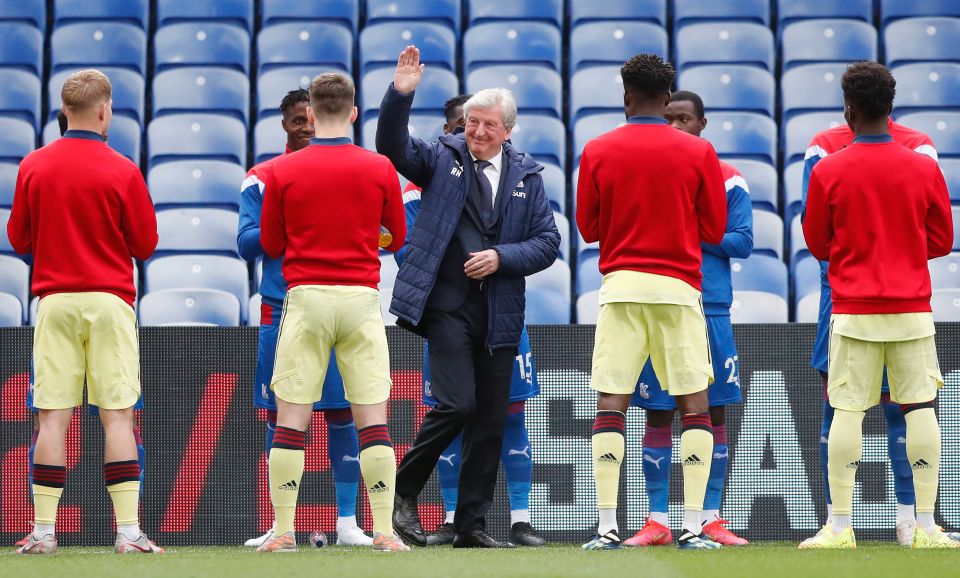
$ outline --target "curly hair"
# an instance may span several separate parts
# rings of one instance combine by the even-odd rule
[[[307,90],[303,88],[298,88],[287,93],[282,99],[278,110],[282,113],[301,102],[305,102],[309,103],[310,98]]]
[[[868,120],[874,120],[888,116],[892,108],[895,95],[896,82],[889,69],[885,66],[875,62],[864,61],[851,64],[842,75],[841,84],[845,99],[850,103],[856,106],[857,110]]]
[[[648,98],[652,98],[668,94],[675,78],[675,70],[671,64],[663,60],[660,56],[653,54],[639,54],[628,60],[621,68],[621,76],[625,90],[634,92]]]

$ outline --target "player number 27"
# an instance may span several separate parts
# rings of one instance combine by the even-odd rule
[[[739,368],[738,359],[738,355],[727,358],[724,364],[724,367],[729,370],[729,375],[727,379],[727,383],[735,383],[739,388],[740,384],[740,379],[738,370]]]
[[[520,378],[528,383],[532,383],[533,374],[532,361],[532,352],[526,352],[528,353],[516,355],[516,359],[519,369]]]

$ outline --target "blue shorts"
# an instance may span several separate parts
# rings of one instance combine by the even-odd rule
[[[708,388],[709,404],[712,407],[731,405],[742,401],[739,373],[739,360],[733,336],[732,326],[729,316],[714,315],[706,317],[711,356],[715,381]],[[663,390],[648,358],[642,371],[635,391],[631,401],[631,405],[650,410],[676,410],[675,399]]]
[[[509,403],[524,401],[539,395],[540,391],[528,335],[525,327],[522,332],[512,379]],[[428,357],[428,350],[425,345],[423,368],[423,403],[430,407],[435,407],[438,402],[432,397]]]
[[[280,326],[281,307],[263,307],[258,338],[258,353],[254,387],[254,404],[257,408],[274,411],[277,409],[275,395],[270,386],[273,371]],[[314,404],[314,411],[350,408],[350,404],[345,398],[343,382],[337,366],[334,352],[330,351],[331,357],[323,388],[321,400]]]
[[[26,397],[26,407],[33,413],[38,413],[38,411],[33,405],[33,387],[34,383],[33,364],[31,360],[31,366],[29,380],[29,385]],[[99,407],[88,403],[88,411],[91,416],[99,416]],[[133,408],[135,410],[144,410],[144,404],[142,394],[137,400]]]

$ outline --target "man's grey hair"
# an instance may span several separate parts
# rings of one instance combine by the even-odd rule
[[[500,108],[504,125],[509,131],[516,125],[517,113],[517,106],[513,93],[509,90],[505,88],[490,88],[479,91],[472,96],[463,106],[465,119],[472,109],[490,109],[496,107]]]

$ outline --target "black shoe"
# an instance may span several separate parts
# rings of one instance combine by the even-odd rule
[[[405,543],[422,547],[427,545],[427,538],[420,521],[417,506],[416,500],[402,497],[398,493],[395,497],[393,516],[393,525],[396,532]]]
[[[455,534],[452,523],[443,523],[438,527],[434,533],[427,535],[426,541],[426,545],[429,546],[448,545],[453,543]]]
[[[463,533],[459,533],[454,536],[453,543],[453,548],[514,548],[514,545],[508,542],[499,542],[480,529],[477,529],[472,531]]]
[[[511,526],[510,540],[514,545],[533,547],[546,545],[547,541],[537,533],[530,523],[526,522],[517,522]]]

